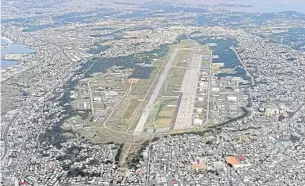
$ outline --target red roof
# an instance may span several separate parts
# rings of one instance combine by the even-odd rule
[[[241,155],[237,155],[237,158],[241,161],[245,160],[245,158]]]
[[[137,174],[143,174],[143,170],[139,169],[135,172],[137,172]]]
[[[178,183],[177,182],[176,178],[175,180],[174,178],[171,182],[174,184]]]
[[[232,156],[229,156],[225,157],[226,162],[231,165],[234,166],[240,164],[240,159],[239,161],[236,157]]]

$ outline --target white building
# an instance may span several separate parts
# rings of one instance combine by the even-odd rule
[[[229,102],[236,102],[237,101],[237,97],[233,95],[228,95],[227,98]]]
[[[272,115],[277,115],[279,114],[279,110],[275,104],[264,104],[265,111],[265,115],[269,117],[274,116]]]
[[[202,113],[203,111],[203,109],[202,108],[198,108],[196,109],[197,113]]]
[[[203,121],[202,120],[198,118],[194,118],[193,121],[193,125],[199,126],[197,125],[202,125]]]
[[[211,91],[212,89],[212,92],[219,92],[221,90],[217,87],[212,87]]]

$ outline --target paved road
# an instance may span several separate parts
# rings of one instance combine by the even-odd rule
[[[213,52],[211,49],[210,54],[209,69],[209,75],[208,86],[207,101],[207,106],[206,119],[205,124],[208,124],[209,122],[210,105],[210,99],[211,91],[212,77],[213,73],[212,72],[212,68],[213,56]]]
[[[6,155],[7,151],[8,151],[8,147],[7,136],[9,129],[12,124],[19,115],[19,112],[18,114],[16,113],[11,120],[4,131],[3,136],[3,150],[1,156],[1,161],[3,160]]]
[[[1,160],[3,160],[4,159],[9,147],[7,143],[7,134],[9,130],[9,128],[17,117],[19,117],[20,113],[20,110],[19,113],[14,116],[11,120],[4,132],[3,138],[4,142],[4,148],[3,152],[1,156]],[[31,37],[35,39],[52,45],[57,48],[61,50],[62,54],[71,62],[74,62],[76,66],[76,64],[75,62],[71,60],[70,56],[66,54],[63,48],[59,46],[55,43],[53,43],[37,38],[30,34]],[[22,162],[18,162],[18,165],[17,165],[15,170],[17,170],[20,172],[26,168],[30,162],[29,159],[30,161],[31,156],[29,156],[28,156],[26,161],[26,159]],[[41,96],[42,98],[46,94],[50,92],[52,92],[63,82],[59,81],[60,82],[55,83],[49,90],[42,95]],[[72,72],[74,71],[70,71],[64,75],[61,79],[64,79],[68,76],[74,73]],[[49,126],[43,126],[43,130]],[[36,140],[38,138],[37,136]],[[22,175],[19,176],[22,177]],[[42,65],[41,63],[40,65]],[[1,83],[3,83],[2,81]],[[37,69],[37,66],[36,67]]]
[[[93,95],[92,90],[90,84],[90,82],[95,78],[91,78],[88,82],[87,84],[89,89],[89,94],[90,102],[91,106],[90,104],[91,108],[91,111],[93,115],[95,114],[93,100]]]
[[[164,70],[159,78],[159,80],[155,88],[153,93],[150,98],[148,103],[147,104],[144,109],[141,117],[133,133],[135,135],[136,135],[142,132],[144,128],[144,126],[150,113],[153,108],[154,103],[158,96],[164,82],[168,75],[168,73],[170,69],[177,54],[178,50],[179,49],[175,49],[169,61],[166,65]]]

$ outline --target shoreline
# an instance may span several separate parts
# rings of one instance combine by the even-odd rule
[[[9,44],[13,43],[12,40],[9,39],[9,38],[1,36],[0,38],[5,40],[8,41],[8,45]]]

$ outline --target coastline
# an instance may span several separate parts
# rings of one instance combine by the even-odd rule
[[[13,43],[13,41],[6,37],[1,36],[0,38],[5,40],[8,41],[8,45],[9,44]]]

